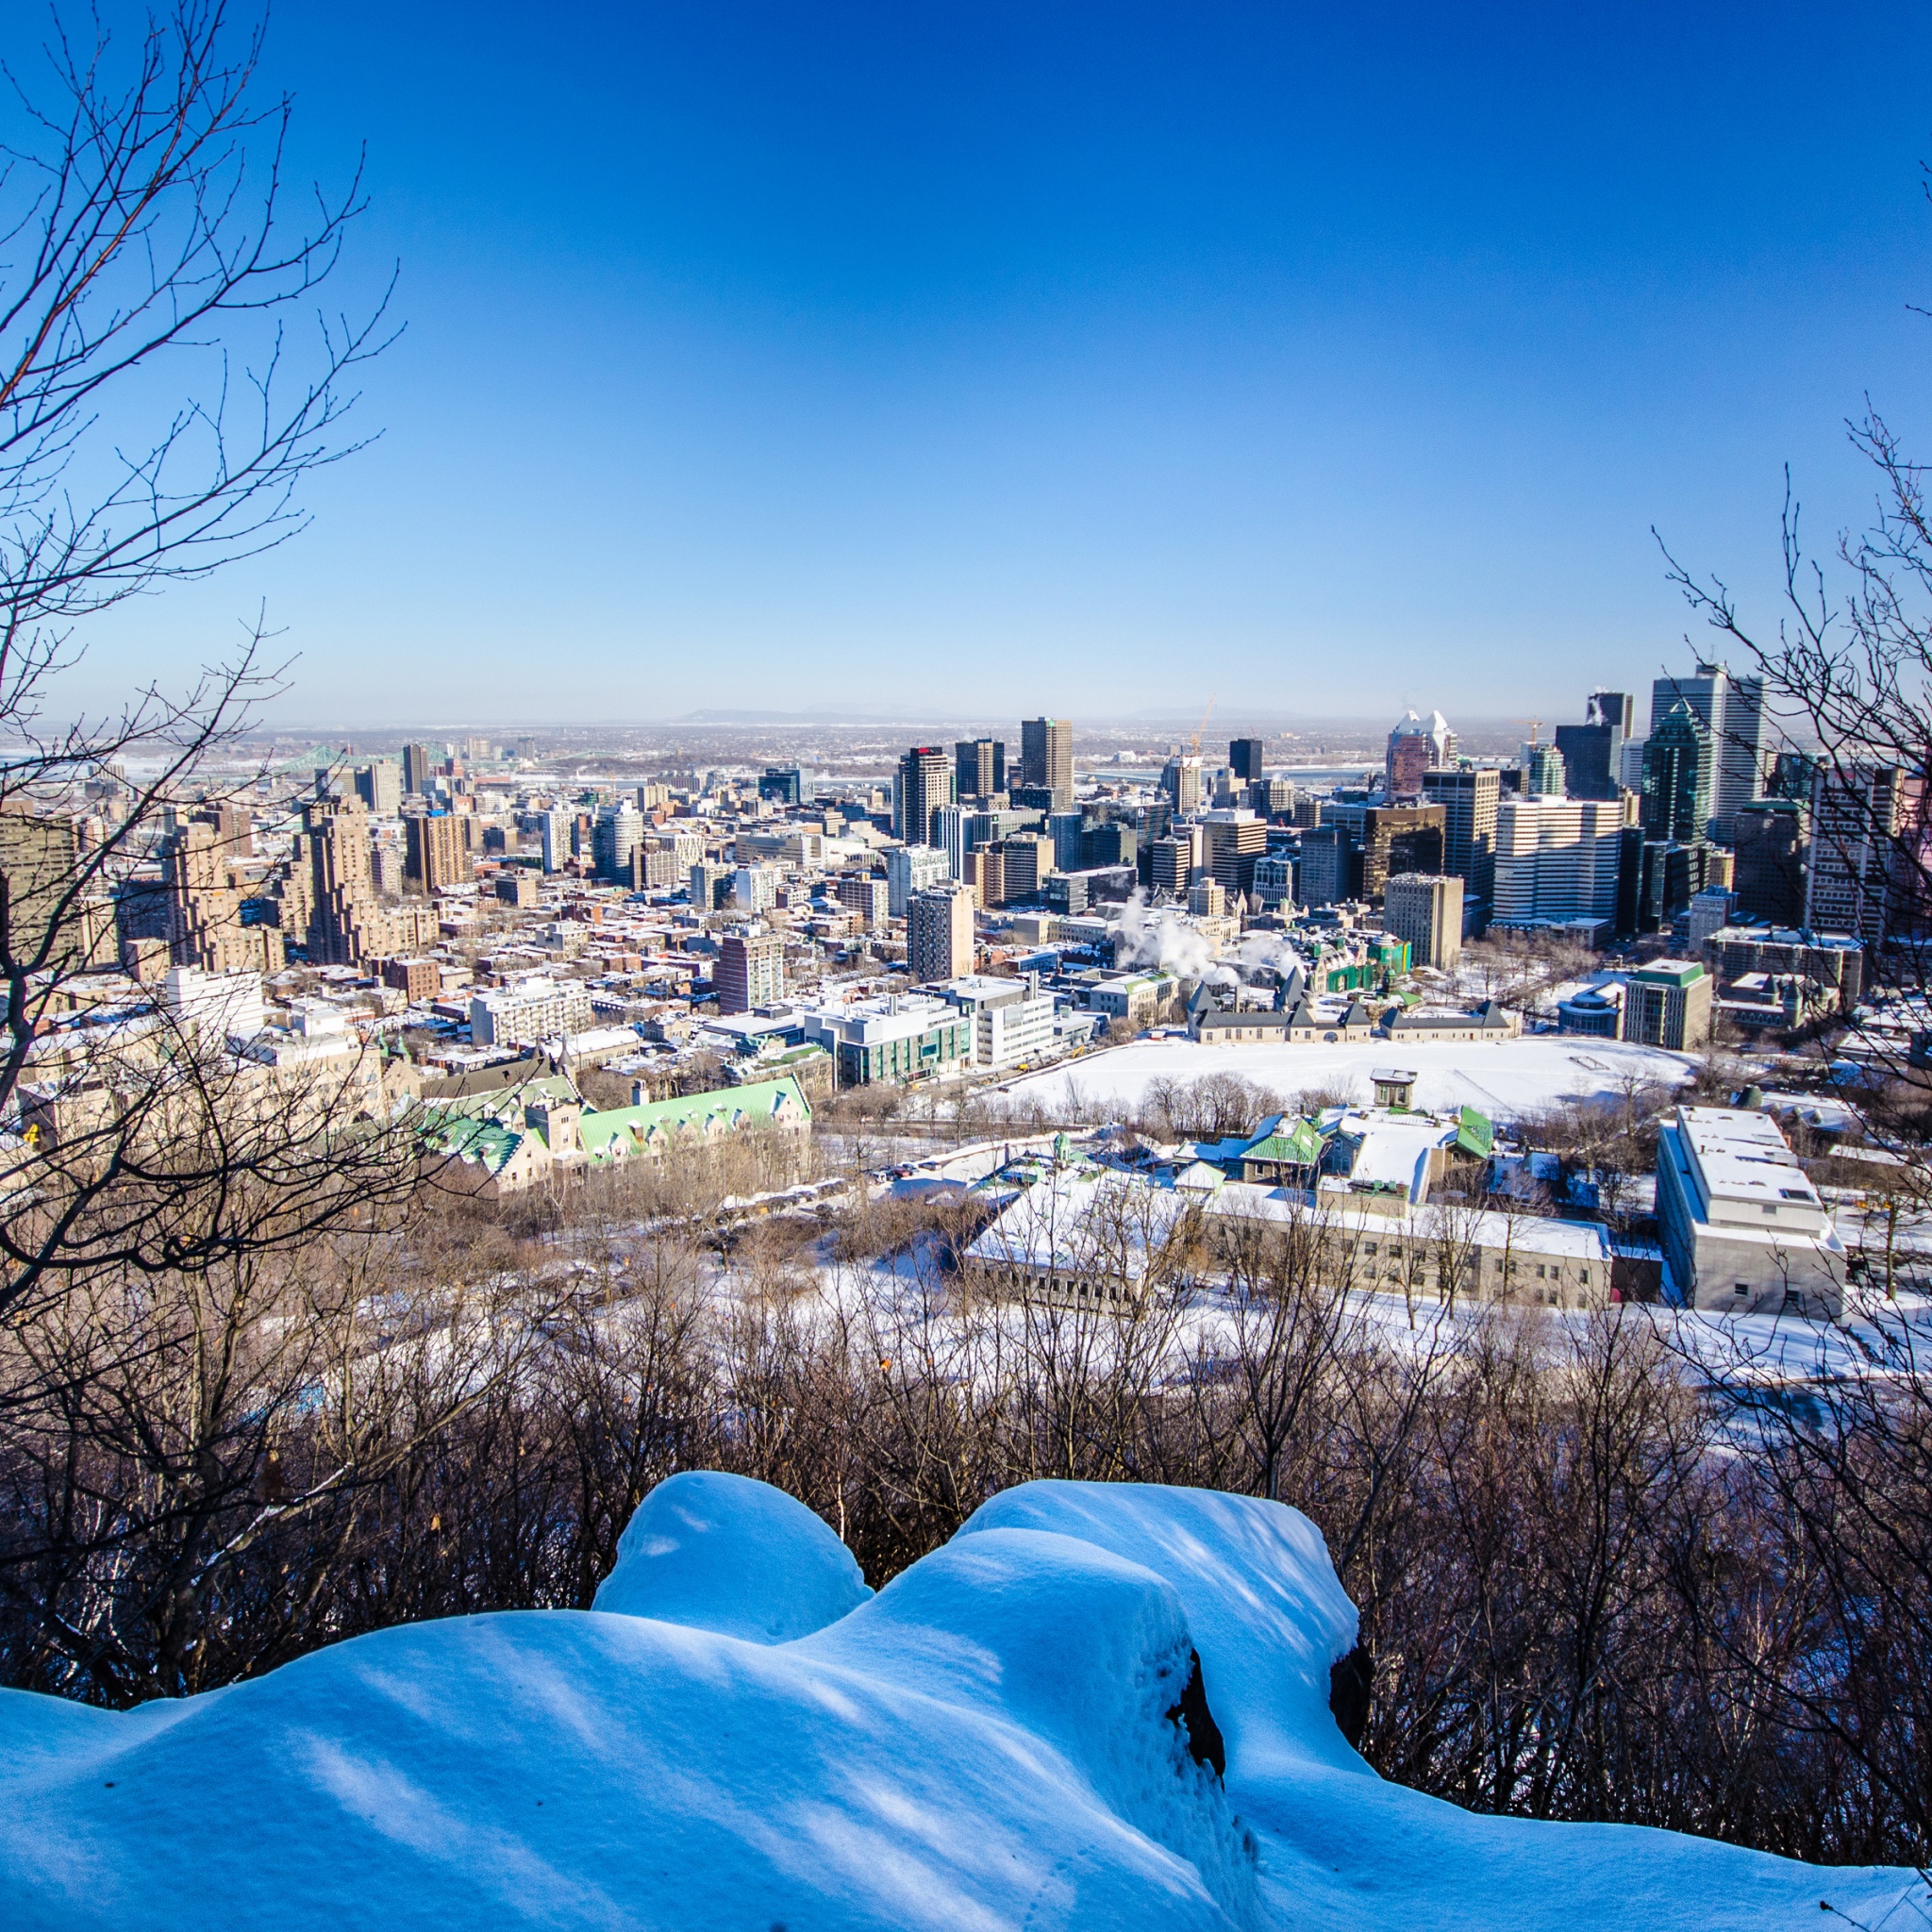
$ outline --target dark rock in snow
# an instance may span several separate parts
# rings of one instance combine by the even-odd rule
[[[1358,1747],[1366,1728],[1373,1673],[1370,1659],[1359,1642],[1331,1665],[1329,1707],[1343,1736],[1352,1747]]]
[[[1224,1740],[1208,1704],[1198,1651],[1191,1651],[1191,1675],[1178,1702],[1166,1712],[1167,1721],[1178,1724],[1186,1738],[1191,1755],[1197,1764],[1210,1762],[1218,1776],[1224,1780],[1226,1765]]]

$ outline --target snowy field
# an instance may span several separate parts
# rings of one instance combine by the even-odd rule
[[[1924,1882],[1910,1871],[1813,1867],[1666,1831],[1480,1817],[1379,1779],[1347,1744],[1328,1711],[1329,1666],[1356,1641],[1356,1616],[1307,1519],[1279,1504],[1194,1491],[1034,1482],[1005,1492],[874,1597],[831,1529],[789,1497],[738,1476],[685,1474],[653,1491],[628,1527],[595,1609],[458,1617],[363,1635],[222,1691],[116,1712],[0,1690],[0,1924],[45,1932],[189,1932],[210,1924],[312,1928],[779,1932],[1769,1932],[1840,1913],[1864,1927],[1924,1924]]]
[[[1220,1073],[1235,1074],[1287,1096],[1311,1089],[1339,1090],[1362,1102],[1371,1099],[1371,1070],[1397,1066],[1418,1074],[1413,1104],[1425,1108],[1468,1105],[1493,1118],[1512,1118],[1573,1101],[1615,1097],[1629,1081],[1673,1087],[1690,1078],[1690,1062],[1683,1056],[1638,1045],[1572,1037],[1547,1036],[1487,1044],[1397,1044],[1385,1040],[1339,1044],[1206,1046],[1183,1038],[1146,1040],[1018,1081],[1008,1091],[1016,1098],[1063,1106],[1071,1096],[1089,1111],[1116,1097],[1132,1108],[1156,1079],[1194,1079]]]

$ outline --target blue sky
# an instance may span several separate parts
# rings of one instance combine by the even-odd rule
[[[1204,703],[1255,712],[1579,715],[1583,692],[1678,661],[1685,620],[1649,531],[1769,605],[1786,461],[1820,535],[1862,514],[1872,493],[1841,441],[1867,391],[1925,447],[1932,228],[1918,169],[1932,154],[1932,16],[1904,7],[1299,9],[1276,5],[499,6],[281,0],[269,66],[298,96],[300,162],[329,178],[366,140],[373,207],[340,292],[350,303],[399,260],[406,336],[369,377],[363,410],[383,440],[312,491],[316,525],[295,546],[107,624],[86,675],[107,691],[135,664],[168,671],[217,651],[259,600],[301,660],[282,718],[349,724],[654,720],[704,705],[1093,716]]]

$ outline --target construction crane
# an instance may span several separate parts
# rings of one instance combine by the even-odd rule
[[[1218,694],[1211,694],[1202,718],[1192,737],[1191,745],[1191,756],[1198,758],[1200,755],[1201,740],[1212,712]]]
[[[1528,725],[1530,729],[1529,745],[1537,745],[1541,721],[1536,718],[1518,718],[1505,721]]]

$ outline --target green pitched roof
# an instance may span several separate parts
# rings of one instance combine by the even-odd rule
[[[1298,1120],[1286,1133],[1279,1130],[1243,1150],[1242,1158],[1265,1161],[1276,1161],[1304,1166],[1312,1166],[1321,1160],[1324,1143],[1319,1129],[1307,1120]]]
[[[622,1108],[584,1112],[579,1121],[579,1135],[586,1154],[592,1159],[608,1158],[618,1153],[667,1145],[687,1135],[711,1136],[767,1121],[798,1119],[809,1123],[810,1106],[795,1078],[789,1076]]]
[[[1488,1158],[1493,1146],[1493,1125],[1486,1117],[1470,1107],[1464,1106],[1459,1109],[1459,1124],[1455,1144],[1460,1150],[1481,1158]]]
[[[438,1114],[426,1119],[422,1136],[428,1150],[455,1158],[479,1161],[491,1175],[500,1173],[524,1139],[522,1133],[495,1120],[458,1113]]]

